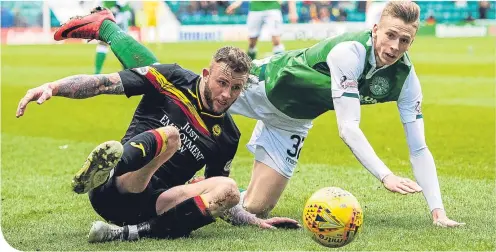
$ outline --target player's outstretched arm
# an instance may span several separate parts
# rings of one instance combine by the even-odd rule
[[[405,131],[410,152],[410,160],[415,178],[423,189],[423,193],[426,200],[431,211],[434,225],[445,227],[454,227],[463,225],[466,223],[460,223],[452,220],[447,217],[443,205],[439,183],[434,159],[430,151],[427,147],[425,140],[423,119],[420,118],[412,122],[406,123],[403,124]]]
[[[340,138],[346,143],[357,159],[362,165],[378,179],[382,182],[385,187],[390,191],[405,194],[418,192],[422,190],[418,184],[409,179],[400,177],[393,174],[387,166],[379,158],[366,138],[359,126],[360,118],[360,104],[358,98],[342,96],[333,100],[337,118]]]
[[[230,15],[235,13],[235,10],[241,6],[243,2],[244,1],[236,1],[234,2],[230,5],[227,7],[225,12]]]
[[[60,96],[75,99],[82,99],[92,97],[101,94],[124,94],[124,90],[121,79],[118,73],[111,73],[113,74],[91,75],[76,75],[64,78],[53,82],[47,83],[38,87],[28,90],[25,96],[20,101],[16,113],[16,118],[24,115],[28,102],[35,101],[39,104],[41,104],[48,100],[53,96]]]
[[[289,19],[291,23],[297,23],[298,19],[297,7],[296,6],[296,1],[288,1],[288,9]]]
[[[220,217],[225,221],[231,224],[236,226],[245,225],[254,225],[259,227],[263,229],[272,229],[283,228],[296,229],[301,227],[297,221],[289,218],[283,217],[275,217],[267,219],[263,219],[259,218],[254,214],[250,213],[244,209],[242,205],[244,192],[243,191],[240,202],[236,206],[225,211]]]
[[[448,218],[445,213],[434,159],[426,143],[423,115],[421,110],[422,98],[422,94],[420,82],[415,72],[414,66],[412,68],[398,99],[397,105],[403,125],[409,150],[409,154],[413,172],[417,182],[422,187],[424,196],[431,212],[434,224],[438,226],[447,227],[453,227],[463,225],[465,223],[459,223]]]
[[[357,42],[344,42],[337,45],[330,51],[327,57],[327,64],[330,70],[333,102],[340,136],[350,149],[361,164],[379,180],[380,180],[387,189],[393,192],[397,192],[403,194],[412,193],[422,190],[419,186],[411,180],[399,177],[393,174],[385,164],[379,158],[366,138],[359,126],[361,114],[360,105],[360,94],[358,88],[358,80],[363,72],[366,58],[366,52],[365,47]]]
[[[289,218],[281,217],[275,217],[268,219],[263,219],[259,218],[254,214],[247,212],[242,206],[243,199],[246,192],[242,192],[240,202],[234,207],[227,210],[222,214],[221,214],[220,218],[234,226],[249,225],[254,225],[259,227],[263,229],[274,229],[281,228],[296,229],[301,227],[297,221]],[[199,177],[195,177],[187,182],[189,184],[196,183],[205,179],[205,177],[201,176]]]

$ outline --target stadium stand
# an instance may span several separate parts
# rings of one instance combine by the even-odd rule
[[[165,1],[166,5],[170,8],[182,25],[221,24],[245,24],[250,3],[246,0],[234,15],[226,15],[225,10],[231,1]],[[365,21],[364,2],[346,1],[297,1],[297,8],[299,15],[298,23],[321,23],[338,21],[359,22]],[[487,10],[482,14],[479,1],[417,1],[422,10],[421,15],[421,21],[434,20],[438,23],[458,23],[464,20],[479,19],[481,15],[485,15],[487,19],[496,19],[496,4],[491,1]],[[43,1],[0,1],[2,28],[15,27],[42,27],[42,9]],[[51,26],[56,27],[60,25],[60,20],[64,21],[67,15],[61,15],[57,8],[51,8],[50,12],[51,18]],[[288,11],[287,4],[283,4],[282,8],[284,21],[288,23]]]
[[[246,22],[246,18],[248,11],[249,4],[246,0],[237,11],[235,15],[225,15],[225,9],[228,3],[221,1],[165,1],[169,7],[183,25],[220,24],[242,24]],[[364,22],[365,16],[363,2],[345,1],[298,1],[297,6],[300,23],[317,22],[345,21],[354,22]],[[469,16],[475,19],[480,18],[479,7],[480,2],[472,1],[417,1],[422,10],[421,16],[421,20],[425,21],[432,15],[438,23],[457,23],[464,20]],[[492,3],[487,11],[487,19],[496,19],[496,4]],[[284,17],[284,21],[288,22],[288,15],[287,5],[284,3],[282,9]]]
[[[1,18],[2,28],[15,27],[42,27],[43,10],[42,12],[43,2],[39,1],[0,1],[1,11]],[[51,9],[50,12],[50,19],[52,27],[57,27],[61,25],[58,19],[55,15]]]

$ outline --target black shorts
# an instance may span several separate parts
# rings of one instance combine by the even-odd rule
[[[166,186],[161,183],[159,179],[154,176],[152,178],[146,189],[140,193],[128,193],[122,194],[117,190],[116,181],[117,176],[112,176],[106,183],[90,191],[89,196],[90,201],[95,211],[108,222],[121,226],[128,225],[134,225],[151,219],[157,216],[156,209],[156,202],[160,194],[168,189]]]

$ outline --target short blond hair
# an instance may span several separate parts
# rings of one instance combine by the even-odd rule
[[[387,3],[381,15],[381,21],[384,17],[388,16],[401,19],[403,21],[407,24],[412,24],[417,30],[419,26],[420,8],[415,2],[409,1],[394,1],[394,0]]]

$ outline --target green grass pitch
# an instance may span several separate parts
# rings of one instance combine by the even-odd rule
[[[419,36],[411,49],[411,56],[422,84],[424,96],[423,111],[425,120],[427,143],[435,158],[445,206],[449,216],[458,221],[467,222],[466,226],[455,229],[444,229],[433,226],[425,200],[421,194],[405,196],[390,193],[362,167],[338,136],[334,112],[328,112],[316,120],[302,151],[299,167],[274,211],[272,216],[287,216],[301,221],[302,208],[307,198],[317,189],[328,186],[338,186],[350,191],[357,197],[364,210],[364,224],[362,232],[355,241],[340,250],[495,250],[496,223],[495,206],[495,55],[494,38],[442,39]],[[70,191],[71,176],[77,171],[91,149],[102,141],[122,138],[140,97],[128,99],[123,96],[104,96],[83,100],[73,100],[55,97],[43,105],[30,104],[23,118],[15,119],[15,111],[19,100],[29,88],[70,75],[93,72],[95,45],[42,45],[36,46],[1,46],[1,230],[9,244],[19,250],[204,250],[329,250],[311,240],[304,230],[260,230],[254,227],[233,227],[220,220],[193,233],[191,238],[172,240],[147,239],[137,242],[87,244],[86,237],[92,221],[101,219],[91,207],[86,195],[76,195]],[[362,128],[378,155],[397,174],[413,178],[405,138],[395,103],[362,107]],[[183,66],[197,72],[207,65],[215,49],[229,43],[181,43],[149,46],[163,63],[177,62]],[[256,121],[247,118],[235,117],[243,137],[233,165],[232,175],[240,187],[246,188],[251,174],[252,157],[244,146]],[[103,72],[120,71],[120,64],[110,53]],[[312,45],[312,41],[286,42],[288,50]],[[271,51],[270,43],[262,43],[259,48],[261,54]],[[247,43],[240,42],[232,44],[245,48]]]

